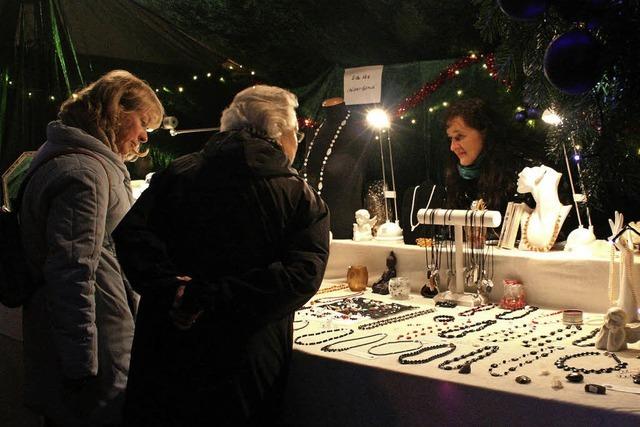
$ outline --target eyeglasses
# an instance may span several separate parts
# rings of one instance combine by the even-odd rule
[[[305,136],[305,134],[304,133],[299,131],[295,131],[296,137],[298,143],[302,142]]]

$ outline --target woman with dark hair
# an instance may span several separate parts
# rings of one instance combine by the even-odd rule
[[[44,417],[46,426],[84,426],[115,425],[120,424],[132,342],[137,298],[122,273],[116,255],[111,233],[133,203],[129,174],[124,162],[147,155],[140,147],[147,139],[147,129],[159,126],[165,111],[153,90],[146,83],[127,71],[115,69],[68,98],[61,106],[58,119],[47,126],[47,140],[40,148],[31,165],[33,174],[26,185],[20,211],[21,229],[26,257],[34,276],[41,284],[24,307],[23,323],[26,405]]]
[[[517,154],[509,140],[507,125],[487,103],[477,98],[460,100],[449,108],[445,117],[446,131],[450,144],[451,157],[445,172],[446,198],[446,207],[467,210],[475,199],[483,199],[488,209],[504,212],[508,201],[516,195],[517,174],[525,165],[526,161],[521,154]]]

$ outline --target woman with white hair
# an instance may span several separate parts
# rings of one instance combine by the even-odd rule
[[[288,91],[275,87],[259,85],[241,91],[221,116],[221,133],[212,137],[203,150],[177,159],[167,169],[154,175],[150,185],[118,227],[114,234],[124,269],[135,290],[141,294],[140,312],[137,321],[125,410],[126,424],[139,426],[156,425],[270,425],[276,420],[291,357],[294,311],[314,295],[320,285],[328,259],[329,215],[325,203],[290,166],[297,148],[296,97]]]

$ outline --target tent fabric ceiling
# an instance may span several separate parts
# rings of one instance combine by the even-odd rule
[[[292,87],[307,84],[334,65],[345,67],[375,64],[388,64],[464,56],[470,49],[485,49],[473,24],[477,18],[476,7],[468,0],[405,0],[401,1],[389,0],[279,0],[275,1],[241,0],[203,0],[196,2],[185,0],[134,0],[159,14],[214,49],[252,68],[272,83]]]
[[[219,54],[178,29],[169,21],[131,0],[88,0],[60,0],[59,4],[63,18],[77,52],[81,55],[105,57],[129,61],[137,61],[167,65],[180,65],[195,69],[204,69],[214,66],[219,67],[227,57]]]

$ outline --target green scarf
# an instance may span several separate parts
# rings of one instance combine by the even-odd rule
[[[468,180],[476,179],[479,177],[482,163],[484,159],[485,155],[484,150],[478,157],[474,163],[468,166],[463,166],[458,163],[457,167],[459,174],[463,179]]]

